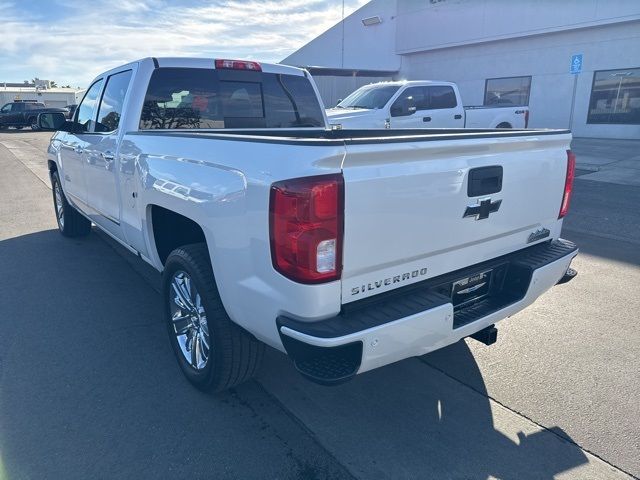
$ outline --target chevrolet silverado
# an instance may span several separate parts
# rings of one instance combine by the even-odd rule
[[[572,279],[576,272],[569,267],[578,247],[559,236],[571,197],[575,160],[569,149],[569,130],[331,130],[314,83],[306,71],[286,66],[225,59],[146,58],[100,74],[90,85],[70,122],[60,113],[43,113],[38,120],[41,129],[54,131],[47,154],[58,228],[65,237],[87,236],[93,224],[162,273],[162,297],[166,324],[173,351],[184,374],[198,389],[220,391],[250,378],[259,366],[265,344],[287,353],[302,376],[322,384],[337,384],[372,369],[438,349],[470,336],[489,345],[496,339],[495,323],[525,308],[549,288]]]

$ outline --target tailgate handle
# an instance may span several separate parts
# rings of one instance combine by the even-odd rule
[[[429,122],[431,121],[431,117],[427,116],[428,117],[423,117],[423,122]]]
[[[461,119],[462,117],[462,115],[460,114],[456,114],[455,116],[454,114],[454,119]]]
[[[473,197],[487,195],[500,192],[502,187],[503,171],[503,166],[489,166],[487,167],[480,167],[469,170],[468,184],[467,193],[469,197]]]

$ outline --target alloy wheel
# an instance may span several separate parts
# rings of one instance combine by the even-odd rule
[[[201,370],[206,367],[210,354],[210,338],[206,314],[202,303],[202,299],[191,277],[185,271],[176,271],[171,279],[170,302],[171,323],[179,346],[184,358],[189,365],[196,370]]]

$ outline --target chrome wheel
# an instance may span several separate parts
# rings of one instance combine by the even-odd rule
[[[185,271],[178,271],[173,274],[171,281],[170,309],[172,326],[180,349],[187,363],[197,370],[205,369],[210,353],[210,340],[207,320],[201,297],[191,277]]]
[[[64,207],[62,193],[60,185],[56,180],[54,191],[55,205],[57,218],[60,228],[60,229],[64,229]]]

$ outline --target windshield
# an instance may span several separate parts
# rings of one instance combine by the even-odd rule
[[[389,85],[385,86],[378,86],[374,87],[368,86],[362,87],[351,94],[339,103],[335,108],[351,108],[374,109],[379,109],[384,107],[392,96],[397,92],[400,87],[396,85]]]

